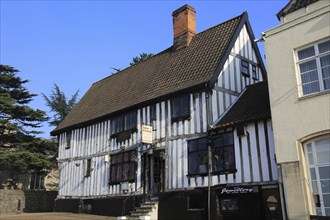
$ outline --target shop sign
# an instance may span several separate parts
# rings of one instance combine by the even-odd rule
[[[151,126],[143,125],[142,126],[142,143],[148,144],[152,144],[152,128]]]
[[[254,192],[254,191],[253,187],[226,187],[221,190],[221,194],[237,194],[246,193],[250,193]]]

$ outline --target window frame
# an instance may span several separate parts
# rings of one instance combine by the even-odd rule
[[[129,139],[131,133],[135,132],[137,129],[137,111],[135,110],[136,111],[132,111],[113,117],[111,120],[111,138],[118,137],[123,137],[121,141],[128,139]]]
[[[211,163],[211,174],[215,175],[224,174],[234,173],[237,172],[235,156],[235,154],[234,137],[233,132],[227,132],[223,133],[214,135],[212,139],[211,154],[212,158]],[[203,176],[208,175],[208,138],[206,137],[200,137],[193,139],[187,140],[188,166],[188,175],[186,176]],[[216,170],[215,167],[214,156],[216,155],[215,152],[217,150],[224,147],[227,148],[231,148],[231,150],[233,154],[231,160],[232,158],[232,164],[233,168],[228,168],[220,170]],[[192,172],[191,169],[190,155],[194,154],[199,152],[203,152],[207,154],[206,155],[207,161],[205,162],[206,166],[206,172]],[[231,133],[231,144],[216,146],[214,144],[214,139],[218,137],[227,135]],[[200,151],[198,145],[196,145],[196,150],[191,150],[190,147],[190,143],[195,142],[199,143],[197,142],[201,139],[205,139],[205,147],[200,147],[203,149],[201,150]],[[229,160],[226,160],[221,163],[225,163]],[[197,166],[204,165],[205,164],[201,164]]]
[[[250,70],[249,65],[250,67],[249,61],[245,60],[246,59],[241,59],[241,74],[246,77],[250,77]],[[248,72],[243,71],[245,70]]]
[[[199,194],[195,193],[197,194],[191,194],[187,196],[187,210],[190,211],[204,211],[205,209],[204,204],[204,198],[203,194],[197,193]]]
[[[135,159],[137,156],[136,150],[128,150],[130,151],[125,151],[114,154],[111,155],[110,166],[109,185],[112,185],[117,184],[123,182],[134,182],[136,178],[137,162],[136,163]],[[128,164],[127,178],[125,180],[123,177],[124,172],[123,172],[125,163],[126,165]],[[121,169],[122,175],[120,179],[117,178],[118,167],[119,166],[121,166]],[[125,162],[124,159],[125,154],[129,154],[129,158]],[[115,173],[115,178],[112,178],[113,172],[116,172]],[[121,156],[121,161],[117,162],[118,161],[119,156],[120,158]],[[131,167],[133,167],[134,171],[131,171]],[[133,172],[134,175],[132,177],[130,176]],[[117,169],[116,171],[113,171],[113,169]],[[115,159],[114,157],[118,157],[118,158]],[[113,161],[117,160],[116,162],[115,162]]]
[[[328,41],[330,41],[330,39],[324,39],[319,41],[318,41],[311,44],[305,45],[296,49],[294,51],[296,63],[296,71],[297,75],[298,87],[299,97],[306,97],[325,92],[330,92],[330,88],[325,90],[323,81],[324,79],[322,75],[322,68],[320,58],[325,56],[330,55],[330,50],[322,53],[319,52],[319,48],[318,45],[324,43]],[[316,62],[316,71],[317,71],[319,91],[304,94],[303,88],[302,77],[300,66],[300,64],[306,63],[315,60]],[[314,55],[312,56],[306,57],[308,58],[299,59],[299,52],[309,48],[313,47],[314,51]],[[306,83],[304,84],[309,84],[312,82],[310,81]],[[328,78],[330,77],[325,77]]]
[[[325,193],[323,193],[322,185],[321,184],[321,180],[325,180],[320,178],[319,168],[326,167],[330,167],[330,162],[322,164],[317,164],[317,160],[315,144],[317,141],[324,140],[329,138],[330,140],[330,136],[329,134],[316,138],[312,139],[303,143],[304,156],[306,161],[306,168],[308,176],[308,182],[310,186],[310,194],[311,194],[313,210],[316,215],[320,215],[317,211],[317,207],[321,212],[321,216],[326,216],[326,213],[325,208],[326,208],[330,209],[330,205],[329,207],[325,207],[323,199],[323,195],[326,194],[330,196],[330,191]],[[312,178],[311,169],[314,169],[315,180],[313,179]],[[315,198],[319,199],[318,200],[319,206],[316,206],[316,203]],[[317,187],[317,192],[314,193],[314,191],[313,186]],[[308,146],[310,146],[311,151],[308,150]],[[314,160],[311,163],[310,159]],[[316,182],[316,185],[313,184],[313,182]],[[330,181],[330,178],[327,180]],[[324,151],[320,151],[318,152],[322,152]]]
[[[200,138],[192,139],[187,141],[187,145],[188,149],[187,148],[188,156],[188,176],[196,176],[194,175],[204,176],[208,175],[208,150],[207,141],[207,137],[198,137]],[[197,166],[205,165],[206,167],[206,171],[204,172],[194,172],[190,171],[191,165],[192,167],[190,160],[190,155],[193,154],[197,153],[198,154],[200,152],[206,153],[206,160],[205,164],[200,164]],[[189,144],[195,142],[199,143],[197,142],[202,139],[205,139],[205,143],[206,145],[205,149],[200,150],[198,146],[196,146],[196,150],[191,151],[189,148],[190,147]]]
[[[29,189],[32,190],[45,190],[45,184],[44,180],[45,178],[45,174],[41,172],[33,172],[30,174]]]
[[[258,67],[256,65],[252,64],[251,66],[252,78],[255,80],[259,80]]]
[[[157,104],[153,104],[151,105],[150,106],[150,121],[152,128],[153,132],[154,131],[156,130],[157,118]]]
[[[186,95],[181,95],[171,99],[171,121],[173,122],[177,122],[183,120],[190,119],[191,115],[190,100],[190,94],[184,94]],[[179,110],[174,107],[179,103],[179,109],[180,113],[177,115],[176,115],[173,113],[177,111],[173,111],[175,110]],[[184,109],[184,108],[188,108],[189,109]],[[187,111],[187,113],[184,112]],[[186,102],[188,103],[185,103]],[[187,104],[189,105],[186,105]]]
[[[89,159],[86,159],[85,173],[84,177],[86,177],[86,178],[91,176],[92,166],[92,158],[88,158]]]
[[[234,136],[233,132],[226,132],[224,133],[218,134],[213,137],[212,156],[212,163],[211,161],[212,167],[212,174],[224,174],[233,173],[237,172],[236,166],[235,155]],[[233,154],[232,158],[232,164],[233,168],[225,168],[221,170],[216,170],[216,166],[214,161],[215,159],[215,155],[217,154],[213,153],[217,150],[219,151],[221,150],[228,149],[229,147]],[[229,135],[230,133],[231,137],[231,143],[229,144],[225,144],[217,146],[216,145],[214,142],[215,138],[222,137]],[[223,160],[222,163],[224,164],[222,164],[224,167],[226,162],[227,164],[228,160],[228,158],[226,158],[227,160]]]
[[[65,149],[67,150],[71,148],[72,133],[72,131],[68,131],[66,134],[66,144]]]

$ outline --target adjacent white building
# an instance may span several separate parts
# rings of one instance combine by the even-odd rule
[[[265,32],[265,46],[272,117],[275,141],[276,157],[285,192],[285,202],[288,219],[310,219],[310,215],[330,216],[330,37],[330,1],[292,0],[277,14],[281,24]]]

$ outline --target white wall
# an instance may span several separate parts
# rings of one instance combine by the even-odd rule
[[[330,91],[306,97],[300,97],[299,92],[300,87],[298,83],[299,75],[296,64],[295,51],[296,49],[329,37],[330,29],[330,1],[318,1],[287,15],[282,19],[282,23],[278,26],[265,32],[266,34],[265,48],[268,74],[268,79],[272,117],[274,132],[276,157],[282,171],[286,197],[286,202],[289,219],[309,219],[309,215],[313,214],[312,205],[313,201],[309,187],[308,178],[304,158],[304,154],[302,146],[302,142],[323,133],[330,132]]]
[[[252,79],[252,70],[250,69],[251,77],[242,77],[241,72],[241,64],[239,60],[243,57],[252,64],[259,65],[256,54],[252,47],[252,43],[249,36],[245,25],[239,35],[223,68],[219,73],[219,77],[211,94],[200,92],[190,94],[190,104],[191,112],[190,119],[171,123],[171,100],[166,100],[156,103],[156,120],[153,132],[153,142],[157,148],[166,148],[169,156],[167,167],[167,186],[169,190],[181,189],[189,187],[198,187],[207,186],[207,177],[187,177],[188,171],[187,139],[199,137],[206,134],[208,124],[214,121],[223,114],[226,109],[233,103],[246,86],[263,80],[260,68],[257,68],[259,80]],[[108,186],[110,167],[109,162],[106,162],[104,156],[121,151],[121,147],[125,149],[138,147],[140,151],[146,149],[150,146],[141,144],[141,125],[152,125],[150,117],[151,111],[151,106],[146,106],[137,110],[137,130],[128,140],[118,143],[115,138],[111,138],[110,132],[111,128],[111,120],[72,130],[71,147],[65,150],[67,133],[59,134],[59,157],[61,174],[59,196],[93,196],[116,195],[121,193],[121,184]],[[218,175],[212,177],[212,184],[239,183],[278,180],[275,170],[273,150],[265,150],[274,148],[270,121],[260,122],[256,125],[252,124],[248,126],[249,138],[240,138],[235,136],[235,155],[238,172],[236,174]],[[141,153],[138,151],[137,181],[132,184],[132,189],[141,189]],[[93,170],[90,177],[84,177],[86,162],[87,158],[92,158],[92,166]],[[251,168],[247,168],[244,166],[251,164]],[[255,130],[260,130],[256,136]],[[252,158],[247,155],[252,152]]]

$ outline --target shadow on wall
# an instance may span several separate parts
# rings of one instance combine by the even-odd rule
[[[25,207],[23,208],[23,212],[51,212],[54,210],[55,200],[57,196],[58,192],[56,191],[31,191],[25,190],[24,193],[25,203]]]
[[[21,190],[0,190],[0,213],[8,213],[31,212],[52,212],[54,208],[55,200],[57,196],[58,191],[43,191]]]

